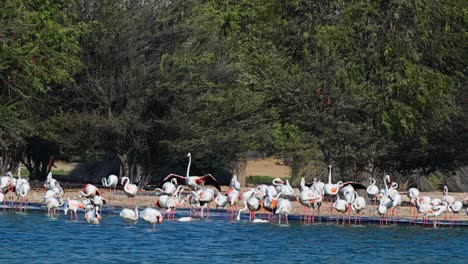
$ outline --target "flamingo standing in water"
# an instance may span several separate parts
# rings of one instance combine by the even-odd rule
[[[387,181],[390,182],[390,176],[385,174],[384,178],[384,182],[385,188],[383,191],[382,196],[380,199],[380,203],[377,209],[377,212],[380,216],[380,225],[384,224],[383,223],[384,217],[385,219],[385,223],[388,223],[387,215],[388,209],[389,209],[393,206],[393,202],[391,198],[389,196],[389,191],[387,183]]]
[[[154,230],[157,223],[162,224],[163,220],[163,217],[161,213],[156,209],[149,207],[147,207],[141,212],[140,217],[141,218],[146,222],[151,225],[152,224]]]
[[[229,189],[227,195],[228,213],[230,218],[232,217],[233,219],[235,212],[238,208],[239,196],[239,191],[235,189]]]
[[[355,198],[351,206],[351,209],[357,213],[355,214],[359,214],[366,206],[366,202],[364,198],[364,197],[359,196],[357,192],[355,190],[354,195],[355,193]],[[361,217],[359,216],[356,217],[359,219],[359,224],[361,221]],[[355,225],[356,223],[356,218],[355,220]]]
[[[219,184],[215,178],[211,174],[207,174],[202,176],[189,176],[191,161],[191,155],[192,154],[188,153],[189,161],[187,168],[187,172],[185,177],[183,176],[178,175],[174,174],[170,174],[163,179],[160,185],[160,189],[164,183],[168,181],[170,181],[174,178],[175,178],[180,182],[186,184],[192,191],[196,191],[200,189],[205,185],[212,185],[218,189],[218,191],[221,191],[221,188]]]
[[[420,193],[418,189],[416,188],[410,188],[407,192],[407,196],[410,200],[410,203],[413,205],[410,209],[410,217],[413,217],[413,215],[416,219],[417,215],[416,210],[415,211],[416,203],[416,199],[418,199]]]
[[[20,202],[19,208],[22,209],[24,198],[25,197],[27,196],[30,190],[30,185],[28,180],[24,179],[21,178],[21,172],[20,174],[21,169],[19,167],[18,170],[18,178],[16,184],[15,192]],[[27,198],[26,200],[26,208],[27,206]]]
[[[47,207],[48,211],[48,216],[50,217],[55,216],[56,212],[56,209],[61,206],[61,203],[54,197],[50,197],[45,200],[44,205]]]
[[[432,208],[426,212],[424,216],[427,218],[430,217],[434,217],[433,224],[434,228],[437,228],[438,217],[442,214],[447,211],[448,206],[447,202],[443,201],[442,204],[434,206],[432,206]]]
[[[121,181],[121,185],[124,185],[124,189],[123,187],[125,193],[131,200],[131,206],[135,205],[134,204],[134,199],[136,196],[139,189],[137,185],[133,184],[130,183],[130,179],[127,177],[122,177]]]
[[[122,210],[119,215],[123,220],[126,223],[135,224],[137,221],[139,217],[138,208],[138,206],[135,206],[135,209],[133,210],[126,208],[122,209]]]
[[[279,218],[279,224],[281,224],[282,215],[283,216],[284,216],[286,220],[286,224],[290,224],[288,222],[288,215],[291,214],[292,210],[292,206],[291,202],[287,199],[283,198],[279,198],[281,199],[278,199],[278,205],[275,211],[275,214],[277,214]]]
[[[84,217],[85,221],[90,224],[99,224],[102,219],[100,214],[99,213],[97,208],[94,208],[94,209],[87,212],[86,213]]]
[[[332,213],[333,205],[331,202],[333,198],[337,195],[339,190],[343,183],[341,181],[335,184],[332,183],[331,175],[332,173],[332,166],[330,165],[328,165],[329,170],[328,181],[329,182],[324,185],[324,195],[328,197],[330,202],[330,213]]]
[[[77,211],[79,209],[85,209],[85,205],[80,201],[76,200],[67,198],[67,203],[65,204],[64,213],[66,216],[69,210],[71,211],[70,216],[70,220],[73,220],[73,212],[77,221],[78,220]]]

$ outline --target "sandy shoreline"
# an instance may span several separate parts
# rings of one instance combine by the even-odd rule
[[[100,188],[102,195],[107,201],[107,206],[117,207],[121,208],[130,207],[130,200],[125,194],[122,189],[117,189],[115,192],[111,191],[107,188]],[[157,195],[154,191],[146,190],[141,190],[135,198],[135,204],[142,208],[153,205]],[[44,188],[32,188],[26,199],[31,203],[35,203],[42,204],[44,195],[46,191]],[[398,209],[398,218],[408,218],[410,215],[410,208],[412,207],[409,203],[409,198],[402,194],[403,201],[401,206]],[[79,197],[79,192],[82,188],[70,188],[65,189],[64,200],[68,198],[73,199],[83,199]],[[360,216],[369,217],[377,217],[375,210],[377,205],[371,205],[367,204],[366,208],[360,214]],[[334,209],[330,215],[330,202],[325,202],[322,206],[321,211],[323,216],[329,215],[335,217],[337,213]],[[302,206],[297,201],[293,201],[293,215],[302,215]],[[468,197],[468,193],[449,193],[459,200],[463,201],[464,198]],[[458,220],[463,220],[467,221],[468,217],[465,212],[466,208],[463,208],[461,212],[458,215]],[[430,193],[422,193],[422,195],[427,195],[433,197],[443,198],[442,192],[432,192]],[[15,195],[11,193],[7,193],[6,199],[16,199]],[[294,188],[295,195],[299,195],[299,190]],[[216,204],[212,203],[212,208],[216,208]],[[188,208],[186,203],[181,208]],[[223,185],[223,193],[226,187]],[[290,197],[290,201],[294,199],[294,197]],[[241,209],[244,205],[239,205]],[[247,188],[243,188],[245,191]]]

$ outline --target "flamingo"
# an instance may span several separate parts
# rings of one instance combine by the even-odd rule
[[[162,186],[162,188],[156,188],[155,190],[156,192],[160,192],[164,194],[171,195],[172,195],[175,193],[177,184],[177,180],[178,179],[174,178],[170,180],[172,181],[165,182]]]
[[[229,211],[230,217],[234,217],[233,216],[235,212],[238,208],[239,196],[239,191],[238,191],[235,189],[230,189],[230,190],[227,195],[227,200]]]
[[[118,184],[118,178],[117,176],[112,174],[113,175],[109,175],[107,179],[106,178],[102,178],[102,185],[105,187],[109,187],[109,191],[111,191],[113,187],[115,193],[116,188]]]
[[[85,209],[85,205],[80,201],[72,199],[71,201],[68,196],[67,199],[67,203],[65,204],[64,213],[66,216],[68,212],[70,209],[73,213],[70,213],[70,220],[73,220],[73,214],[74,212],[76,219],[77,220],[78,220],[77,211],[79,209]]]
[[[248,198],[246,202],[250,212],[249,216],[249,220],[252,221],[254,218],[255,220],[255,212],[259,210],[260,208],[260,200],[255,196],[255,192],[250,198]]]
[[[239,221],[241,212],[247,210],[249,211],[249,221],[252,221],[254,218],[254,212],[259,210],[260,209],[260,205],[259,201],[255,196],[253,193],[252,196],[248,199],[243,201],[245,207],[239,210],[236,220]]]
[[[447,202],[444,201],[442,204],[434,206],[429,210],[426,212],[424,216],[427,218],[430,217],[434,217],[433,225],[435,229],[436,228],[437,228],[438,217],[442,214],[447,211]]]
[[[61,195],[65,194],[63,189],[60,185],[60,184],[57,180],[52,177],[52,173],[50,171],[49,173],[46,180],[44,184],[44,188],[47,190],[54,190]]]
[[[211,189],[200,189],[202,190],[198,190],[197,193],[199,198],[199,202],[201,206],[200,215],[201,218],[204,218],[204,216],[203,212],[205,208],[208,208],[207,215],[208,218],[209,216],[209,207],[210,203],[214,200],[214,191]]]
[[[90,224],[99,224],[102,219],[101,216],[98,211],[98,208],[94,208],[93,210],[87,211],[84,217],[85,221]]]
[[[16,184],[15,192],[17,196],[20,200],[20,208],[22,208],[24,197],[26,197],[28,194],[30,190],[30,185],[28,180],[24,179],[21,178],[21,172],[20,174],[21,169],[19,167],[18,172],[18,178]],[[26,206],[27,208],[27,203]]]
[[[367,194],[371,201],[374,199],[377,199],[377,195],[379,194],[379,189],[376,185],[376,180],[372,177],[369,178],[370,185],[366,188]]]
[[[218,207],[224,208],[227,204],[228,197],[225,195],[219,192],[217,192],[217,194],[215,198],[215,203],[218,209]]]
[[[164,183],[168,181],[170,181],[174,178],[175,178],[180,182],[186,184],[191,190],[196,191],[200,189],[205,185],[212,185],[218,189],[218,191],[221,191],[221,188],[219,184],[212,174],[208,174],[201,176],[189,176],[190,167],[191,163],[191,153],[188,153],[189,161],[186,176],[182,176],[174,174],[170,174],[163,179],[160,185],[160,189]]]
[[[240,187],[240,183],[237,179],[237,175],[233,175],[233,176],[230,182],[230,188],[232,188],[238,191],[240,191],[241,185]]]
[[[107,202],[105,198],[99,195],[95,195],[94,197],[90,199],[91,203],[96,207],[99,212],[101,212],[101,210],[104,204],[108,203]]]
[[[282,193],[282,196],[285,196],[294,194],[294,191],[290,184],[288,180],[286,178],[286,185],[281,179],[281,183],[280,184],[276,184],[275,186],[278,193]],[[280,178],[276,178],[275,180],[279,179]]]
[[[149,207],[147,207],[141,212],[140,217],[146,222],[151,225],[152,224],[153,225],[153,229],[155,229],[155,226],[157,223],[162,224],[163,220],[163,217],[161,213],[156,209]]]
[[[355,196],[353,203],[351,205],[351,209],[357,213],[358,215],[366,206],[366,202],[364,198],[364,197],[359,196],[357,192],[356,191],[354,192]],[[361,221],[360,216],[359,218],[359,224]],[[355,222],[356,224],[356,219]]]
[[[463,207],[463,203],[460,201],[455,201],[451,204],[448,204],[448,209],[451,213],[452,212],[451,222],[453,225],[453,220],[456,213],[458,215],[460,211],[461,211]]]
[[[58,199],[54,198],[55,197],[50,197],[49,199],[48,197],[44,203],[45,207],[46,206],[48,210],[48,216],[50,217],[55,216],[56,212],[56,209],[61,206],[61,204]]]
[[[425,215],[431,211],[433,206],[429,200],[425,198],[420,198],[416,200],[418,213],[423,214],[422,221],[424,225]],[[415,224],[417,220],[417,218],[416,217]]]
[[[312,186],[310,188],[314,190],[317,190],[323,192],[325,184],[325,183],[322,182],[315,177],[314,177]]]
[[[395,215],[395,219],[398,217],[397,208],[401,205],[402,199],[397,189],[399,185],[395,182],[393,182],[389,191],[389,197],[391,198],[392,202],[392,207],[391,212],[394,217]]]
[[[418,189],[416,188],[410,188],[407,192],[407,196],[410,200],[410,202],[414,207],[411,207],[410,212],[410,217],[413,217],[413,215],[416,215],[415,206],[416,206],[416,199],[418,199],[420,193]]]
[[[333,204],[333,208],[342,214],[343,218],[343,224],[345,223],[344,214],[345,213],[346,213],[348,209],[348,205],[347,201],[338,197]],[[337,223],[338,225],[339,221],[340,218],[338,214],[336,218],[337,219]]]
[[[100,195],[101,193],[97,187],[92,184],[86,184],[83,189],[83,190],[79,192],[81,198],[82,197],[87,197],[91,198],[95,196],[96,195]]]
[[[444,196],[443,200],[449,204],[449,205],[454,203],[456,199],[455,198],[454,196],[450,195],[448,195],[448,187],[446,186],[444,186],[444,192],[443,190]]]
[[[122,209],[122,210],[119,215],[123,220],[124,222],[134,224],[136,223],[139,217],[138,209],[138,205],[136,205],[134,210],[133,210],[126,208]]]
[[[131,204],[133,207],[134,202],[134,198],[135,198],[139,189],[137,185],[129,183],[130,181],[131,180],[127,177],[122,177],[121,181],[121,185],[124,185],[124,188],[123,188],[126,195],[130,198],[131,198]]]
[[[279,217],[279,224],[281,224],[281,216],[284,216],[286,220],[286,224],[288,224],[288,215],[291,214],[292,210],[292,205],[290,201],[287,199],[281,198],[279,199],[278,200],[278,204],[276,209],[275,212]]]
[[[346,201],[347,206],[348,218],[348,222],[350,225],[351,219],[351,211],[353,210],[349,210],[351,205],[353,204],[357,193],[351,185],[349,185],[341,190],[345,190],[346,191],[342,192],[341,198]],[[343,220],[344,222],[344,219]]]
[[[306,218],[306,208],[309,208],[309,210],[312,206],[313,200],[318,198],[315,195],[317,191],[313,190],[309,188],[302,188],[298,197],[297,196],[297,201],[303,206],[303,210],[302,217],[300,217],[304,219],[305,222]],[[311,220],[309,215],[307,215],[307,222],[310,222]],[[313,220],[313,215],[312,218]]]
[[[341,187],[342,183],[341,181],[335,184],[332,183],[331,175],[332,171],[332,166],[330,165],[328,165],[329,170],[328,181],[329,182],[324,185],[324,193],[329,199],[331,202],[331,199],[337,195],[340,187]],[[330,203],[330,214],[332,211],[333,205],[334,204]]]
[[[385,188],[383,191],[379,206],[377,209],[377,213],[381,216],[380,218],[380,222],[381,226],[383,222],[383,217],[385,217],[387,224],[387,215],[388,209],[389,209],[393,206],[393,202],[391,198],[389,196],[389,191],[387,183],[387,181],[390,182],[390,176],[385,174],[384,178],[384,182]]]
[[[14,182],[13,175],[10,173],[12,172],[7,172],[5,176],[0,177],[0,191],[3,195],[4,196],[3,199],[4,211],[6,208],[6,201],[5,197],[8,192],[9,191],[13,191],[14,186]]]
[[[305,191],[311,190],[310,189],[310,187],[306,186],[305,181],[305,180],[302,176],[300,184],[300,192]]]

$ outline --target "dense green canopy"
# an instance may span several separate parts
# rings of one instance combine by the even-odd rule
[[[354,179],[363,173],[419,171],[423,176],[434,171],[454,170],[467,162],[467,45],[468,7],[464,1],[299,1],[249,0],[227,1],[177,0],[33,1],[1,1],[0,18],[0,135],[1,174],[13,169],[22,161],[36,178],[44,177],[54,159],[98,159],[108,154],[115,155],[121,163],[121,172],[144,185],[163,176],[171,168],[178,172],[177,164],[185,163],[185,154],[191,151],[195,161],[194,173],[222,173],[227,170],[242,174],[248,152],[280,156],[292,167],[293,177],[309,176],[306,168],[330,163],[339,168],[343,178]]]

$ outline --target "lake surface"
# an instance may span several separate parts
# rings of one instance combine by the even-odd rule
[[[468,228],[459,227],[441,228],[437,229],[408,226],[349,225],[341,226],[325,223],[321,224],[305,225],[295,222],[288,225],[268,224],[253,224],[245,221],[233,222],[219,219],[188,222],[165,221],[154,230],[141,220],[135,225],[126,227],[116,213],[103,214],[103,221],[98,225],[89,225],[83,220],[83,212],[79,213],[80,221],[72,221],[61,213],[55,218],[48,218],[45,211],[32,210],[26,213],[20,213],[12,211],[0,212],[0,225],[1,247],[0,263],[88,263],[92,262],[113,263],[287,263],[304,263],[308,262],[327,263],[410,263],[466,263],[468,244]]]

